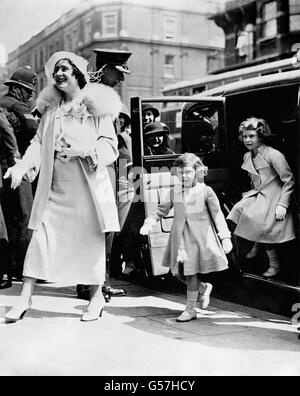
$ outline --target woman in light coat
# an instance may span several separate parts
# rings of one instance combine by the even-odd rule
[[[265,120],[252,117],[241,123],[239,130],[241,139],[244,143],[249,152],[245,155],[242,167],[250,176],[253,189],[245,193],[241,201],[234,206],[227,218],[237,225],[234,232],[238,236],[252,242],[256,242],[255,248],[251,254],[253,255],[257,247],[257,243],[264,244],[269,260],[269,269],[262,275],[266,277],[273,277],[280,271],[279,262],[275,248],[276,244],[287,242],[295,239],[295,234],[292,214],[290,206],[292,197],[294,190],[294,180],[292,172],[283,154],[280,152],[265,144],[266,139],[270,134],[270,129]]]
[[[118,231],[119,225],[115,200],[107,168],[118,156],[118,145],[113,123],[121,108],[121,101],[113,89],[99,84],[88,84],[87,60],[72,53],[62,51],[52,55],[45,67],[49,86],[42,91],[38,99],[38,109],[43,115],[36,135],[24,156],[15,166],[9,169],[5,177],[11,177],[11,186],[16,189],[25,174],[32,181],[39,171],[39,179],[29,226],[34,232],[25,260],[23,288],[19,302],[5,317],[8,322],[14,322],[23,317],[26,311],[31,305],[31,297],[36,279],[73,284],[92,285],[92,298],[81,321],[95,320],[101,315],[104,303],[101,287],[105,279],[105,232]]]

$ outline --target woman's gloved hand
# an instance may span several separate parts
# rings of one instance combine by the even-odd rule
[[[277,205],[275,213],[275,216],[276,220],[281,221],[285,219],[287,213],[287,209],[283,206],[279,205]]]
[[[225,253],[225,254],[229,254],[233,248],[233,246],[230,238],[226,238],[222,240],[222,247]]]
[[[153,225],[151,224],[145,224],[141,227],[140,232],[140,234],[143,235],[147,235],[153,231]]]
[[[140,232],[141,235],[147,235],[153,231],[153,228],[156,223],[156,221],[152,218],[149,218],[145,219],[144,225],[141,227]]]

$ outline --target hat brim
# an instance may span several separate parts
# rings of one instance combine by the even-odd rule
[[[131,73],[128,69],[123,67],[123,66],[118,65],[114,65],[115,68],[121,72],[126,74],[130,74]]]
[[[87,84],[89,81],[89,76],[87,71],[88,61],[82,57],[75,54],[76,53],[65,51],[59,51],[55,53],[54,53],[48,60],[45,65],[45,71],[46,77],[49,83],[53,83],[53,75],[56,64],[61,60],[66,59],[70,60],[79,70],[84,76],[86,80]]]
[[[155,135],[169,135],[169,131],[163,130],[153,130],[155,131],[144,132],[144,137]]]
[[[146,108],[142,108],[142,112],[147,111],[151,111],[153,114],[155,118],[157,118],[161,115],[160,114],[159,110],[153,107],[144,107]]]
[[[120,111],[119,116],[123,116],[122,117],[130,122],[131,122],[131,117],[127,114],[123,112],[121,112]]]
[[[3,84],[8,86],[12,84],[17,85],[23,86],[24,87],[29,90],[30,90],[36,93],[37,92],[36,89],[29,85],[28,85],[25,83],[19,81],[13,80],[9,80],[3,83]]]

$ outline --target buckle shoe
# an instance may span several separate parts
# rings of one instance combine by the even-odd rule
[[[195,309],[187,309],[183,311],[180,316],[176,318],[176,321],[179,322],[188,322],[197,318],[197,313]]]
[[[212,284],[208,283],[206,283],[206,288],[205,292],[201,294],[199,292],[199,300],[200,304],[199,304],[201,309],[207,309],[210,303],[210,295],[212,291],[213,287]]]

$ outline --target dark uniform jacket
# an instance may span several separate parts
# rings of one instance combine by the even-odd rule
[[[14,165],[15,162],[14,159],[18,154],[18,150],[17,143],[14,133],[14,131],[6,116],[6,114],[9,118],[9,115],[4,109],[0,108],[0,161],[1,165],[5,164],[4,168]],[[2,186],[2,166],[0,166],[0,189]]]
[[[22,277],[24,259],[31,239],[32,231],[28,229],[28,225],[33,201],[32,185],[24,179],[16,190],[10,189],[10,179],[3,182],[1,205],[5,219],[11,253],[9,258],[9,262],[5,269],[0,267],[0,274],[5,272],[18,278]],[[0,107],[6,109],[8,120],[13,129],[19,152],[22,156],[25,152],[36,132],[38,126],[37,122],[31,113],[29,106],[20,99],[17,94],[8,93],[0,99]],[[4,160],[1,164],[2,172],[6,171],[7,165]]]
[[[28,105],[23,102],[12,94],[9,93],[0,99],[0,106],[6,109],[11,114],[12,118],[8,120],[11,122],[17,140],[19,152],[23,155],[29,145],[31,140],[35,135],[38,126],[36,120],[32,114]]]

